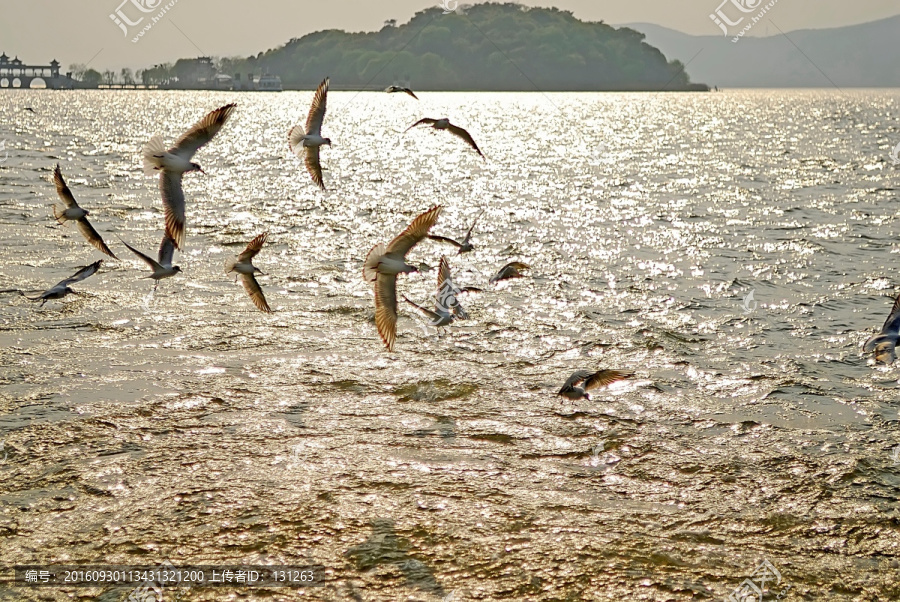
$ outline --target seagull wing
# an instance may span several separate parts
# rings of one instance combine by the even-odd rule
[[[246,248],[238,257],[239,261],[243,262],[247,262],[257,255],[267,239],[267,232],[259,235],[249,242]]]
[[[212,111],[194,125],[177,140],[173,148],[169,152],[180,156],[187,160],[191,159],[197,150],[209,142],[218,132],[227,121],[237,105],[233,103]]]
[[[83,217],[77,220],[77,225],[80,231],[87,241],[101,252],[115,259],[118,259],[104,242],[101,237],[85,217]]]
[[[185,234],[185,199],[182,184],[182,174],[164,170],[160,175],[160,191],[165,211],[165,235],[173,240],[178,249],[183,249]]]
[[[468,230],[464,239],[463,244],[469,243],[471,236],[473,230],[479,219],[484,212],[482,209],[482,212],[477,216]]]
[[[429,234],[427,237],[432,240],[446,243],[451,244],[459,248],[462,244],[450,238],[434,235]]]
[[[397,306],[396,289],[396,275],[379,273],[375,286],[375,304],[376,308],[375,319],[378,331],[388,351],[393,351],[394,344],[396,339]]]
[[[326,190],[323,179],[319,156],[319,147],[313,146],[305,147],[305,165],[312,179],[322,190]]]
[[[635,374],[616,370],[601,370],[593,374],[590,374],[585,380],[584,390],[587,390],[605,386],[625,379],[632,378]]]
[[[442,319],[440,315],[433,311],[427,308],[417,304],[409,299],[405,296],[403,296],[404,300],[408,302],[411,305],[415,307],[428,316],[435,323],[440,322]]]
[[[895,334],[900,334],[900,296],[898,296],[887,319],[882,328],[881,333],[886,334],[892,333]]]
[[[400,90],[406,93],[412,97],[417,100],[419,100],[417,96],[415,95],[411,89],[407,88],[402,88],[404,89]]]
[[[273,313],[265,298],[261,288],[253,274],[242,274],[242,280],[244,288],[257,308],[266,313]]]
[[[57,284],[55,288],[60,286],[64,288],[70,284],[84,280],[98,271],[103,260],[101,259],[88,266],[82,268],[73,275]]]
[[[468,144],[475,150],[477,151],[480,156],[484,157],[483,153],[482,153],[472,137],[466,130],[460,127],[450,124],[447,128],[449,132],[465,141]]]
[[[323,121],[325,116],[327,95],[330,78],[326,78],[318,87],[315,93],[308,116],[306,124],[306,134],[320,135]]]
[[[57,164],[54,170],[54,183],[55,183],[58,195],[67,208],[78,207],[78,205],[75,199],[67,185],[62,175],[60,166]]]
[[[452,288],[453,286],[449,264],[446,257],[442,256],[440,261],[437,280],[438,290],[438,298],[439,298],[446,282],[449,281]]]
[[[582,370],[580,370],[573,373],[565,382],[559,392],[561,394],[568,390],[570,390],[574,387],[580,384],[590,377],[592,373]]]
[[[387,254],[404,257],[410,249],[427,236],[429,229],[434,225],[444,207],[436,206],[417,216],[409,226],[399,235],[391,241],[387,247]]]
[[[144,254],[128,244],[124,240],[120,240],[123,244],[137,256],[146,263],[149,267],[155,271],[159,270],[163,267],[150,257]]]
[[[432,125],[438,120],[430,118],[423,118],[415,123],[404,131],[405,133],[417,126],[421,124],[425,124]]]
[[[158,252],[158,261],[160,266],[170,268],[172,265],[175,247],[175,243],[168,235],[164,235],[161,242]]]

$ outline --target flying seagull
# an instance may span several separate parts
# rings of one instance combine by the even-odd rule
[[[591,401],[592,399],[588,391],[595,388],[606,386],[619,381],[634,377],[633,373],[626,372],[615,370],[603,370],[593,373],[586,371],[580,370],[573,373],[565,383],[558,393],[558,395],[573,401],[584,399]]]
[[[67,221],[73,220],[77,222],[78,228],[87,241],[100,251],[114,259],[118,259],[104,242],[101,237],[88,221],[86,217],[90,213],[79,206],[67,185],[62,175],[60,167],[57,163],[54,172],[54,180],[59,197],[64,205],[63,209],[54,203],[53,208],[54,215],[59,224],[63,224]]]
[[[331,139],[321,137],[321,129],[326,110],[327,94],[330,80],[326,77],[316,90],[307,119],[305,129],[298,125],[293,127],[288,133],[289,143],[291,151],[301,158],[305,158],[306,168],[313,180],[321,189],[325,190],[319,156],[320,147],[324,145],[331,145]]]
[[[363,277],[366,282],[374,283],[375,303],[376,310],[375,319],[378,331],[388,351],[393,351],[396,335],[397,309],[396,282],[397,274],[402,273],[418,272],[418,268],[406,263],[405,258],[410,249],[426,237],[430,228],[434,225],[442,210],[443,206],[435,206],[415,218],[407,228],[387,245],[379,244],[371,249],[364,262]]]
[[[88,266],[83,267],[70,277],[60,282],[37,297],[25,297],[32,301],[41,300],[41,307],[47,300],[54,299],[60,299],[71,293],[77,293],[68,285],[84,280],[98,271],[103,260],[101,259]]]
[[[405,87],[394,85],[392,85],[385,89],[385,92],[390,93],[394,93],[403,92],[409,95],[415,99],[419,100],[417,96],[413,92],[412,90],[407,87]]]
[[[437,119],[423,118],[405,130],[404,133],[421,124],[431,125],[435,130],[447,130],[452,134],[462,139],[475,150],[484,158],[483,154],[469,133],[464,129],[450,123],[448,118]]]
[[[886,364],[891,364],[896,358],[895,347],[900,337],[900,296],[898,296],[887,319],[884,324],[879,334],[868,339],[864,345],[863,351],[867,353],[875,351],[875,361]]]
[[[520,270],[530,269],[529,265],[522,262],[515,261],[507,264],[500,269],[489,281],[492,284],[503,280],[524,277]]]
[[[143,147],[143,163],[145,174],[150,175],[160,172],[160,190],[165,210],[166,236],[172,240],[176,249],[183,250],[185,231],[185,199],[182,187],[183,173],[197,171],[205,173],[199,164],[191,162],[193,155],[216,135],[234,111],[236,104],[232,103],[212,111],[194,125],[176,141],[175,145],[167,151],[162,136],[155,136]]]
[[[459,303],[458,295],[464,292],[482,292],[481,289],[470,287],[458,288],[452,281],[449,264],[446,258],[442,256],[440,262],[438,274],[438,286],[434,311],[419,305],[404,296],[404,300],[421,311],[429,318],[430,325],[437,327],[450,325],[455,319],[468,319],[468,315]]]
[[[173,276],[181,271],[180,266],[173,266],[172,263],[175,247],[174,241],[166,233],[162,240],[158,253],[158,260],[154,260],[131,246],[123,240],[121,242],[130,250],[149,266],[154,271],[149,275],[144,278],[151,278],[155,280],[154,291],[158,288],[159,280]]]
[[[267,239],[267,233],[263,233],[253,239],[242,253],[236,257],[226,260],[225,268],[226,274],[234,272],[242,277],[243,285],[255,306],[265,313],[272,313],[261,288],[254,276],[255,273],[265,274],[252,264],[252,260],[258,253]]]
[[[458,242],[455,240],[450,238],[434,235],[429,235],[428,238],[437,241],[452,244],[458,248],[458,255],[472,251],[475,247],[470,242],[472,231],[474,228],[483,211],[475,219],[466,234],[462,242]]]
[[[32,113],[35,113],[35,110],[31,107],[24,107],[23,110],[28,111]]]

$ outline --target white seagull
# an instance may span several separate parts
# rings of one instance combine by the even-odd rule
[[[33,301],[41,300],[41,307],[47,300],[54,299],[60,299],[71,293],[77,293],[68,285],[84,280],[98,271],[103,260],[101,259],[88,266],[81,268],[72,276],[60,282],[37,297],[25,297]]]
[[[459,301],[458,296],[465,292],[483,292],[479,288],[469,287],[459,288],[453,283],[447,258],[442,256],[438,272],[438,286],[434,311],[413,302],[404,295],[404,300],[424,313],[430,319],[429,324],[436,327],[449,325],[456,319],[469,319],[467,314]]]
[[[307,119],[305,129],[298,125],[290,129],[288,135],[290,150],[301,158],[305,158],[305,165],[312,179],[321,189],[325,190],[319,156],[319,148],[324,145],[331,146],[331,139],[321,137],[321,129],[325,114],[328,88],[330,79],[326,77],[316,90]]]
[[[67,185],[62,175],[60,167],[57,163],[54,172],[54,180],[58,195],[64,206],[60,208],[55,202],[53,208],[54,215],[60,225],[71,220],[76,221],[78,228],[87,241],[101,252],[113,258],[118,259],[112,252],[86,218],[90,213],[79,206]]]
[[[261,288],[254,276],[255,272],[266,275],[252,264],[252,260],[258,253],[267,239],[267,233],[263,233],[254,238],[240,255],[226,260],[225,268],[226,274],[234,272],[242,277],[243,285],[255,306],[265,313],[272,313]]]
[[[428,238],[436,241],[448,243],[454,245],[459,249],[457,254],[462,254],[472,251],[475,247],[470,241],[472,232],[483,211],[475,219],[467,232],[462,242],[459,242],[451,238],[429,234]]]
[[[584,399],[591,401],[592,399],[588,391],[592,389],[608,385],[625,379],[632,378],[635,374],[616,370],[602,370],[593,373],[581,370],[573,373],[565,383],[558,393],[558,395],[573,401]]]
[[[397,93],[402,92],[407,94],[417,100],[419,100],[418,98],[410,88],[394,85],[392,85],[385,89],[385,93]]]
[[[415,218],[407,228],[387,245],[378,244],[369,252],[364,263],[363,277],[366,282],[374,283],[375,303],[376,310],[375,319],[378,331],[388,351],[393,351],[396,335],[397,309],[396,282],[397,274],[404,273],[418,272],[418,268],[406,263],[405,258],[410,249],[426,237],[430,228],[434,225],[442,210],[443,206],[435,206]]]
[[[430,125],[437,130],[446,130],[465,141],[468,144],[484,159],[485,157],[470,134],[463,128],[451,124],[448,118],[435,119],[429,118],[423,118],[415,123],[404,131],[404,133],[421,124],[426,124]]]
[[[172,148],[166,149],[162,136],[155,136],[143,147],[143,163],[145,174],[150,175],[160,172],[160,190],[165,210],[165,232],[179,250],[183,249],[185,230],[185,199],[182,187],[183,173],[195,171],[205,173],[200,165],[191,161],[193,155],[213,138],[227,121],[237,105],[232,103],[210,112],[180,137]]]
[[[887,319],[884,324],[880,333],[868,339],[864,345],[863,351],[867,353],[874,351],[876,362],[887,364],[893,363],[896,358],[895,347],[900,337],[900,296],[898,296]]]
[[[154,272],[146,277],[155,280],[154,291],[158,288],[159,280],[173,276],[182,271],[179,266],[173,266],[172,263],[175,247],[174,241],[166,233],[162,240],[158,253],[158,260],[154,260],[131,246],[123,240],[120,239],[123,244],[149,266]]]

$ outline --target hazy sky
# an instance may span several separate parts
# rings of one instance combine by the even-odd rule
[[[215,56],[245,56],[276,47],[291,39],[321,29],[378,30],[388,18],[404,23],[417,11],[437,5],[439,1],[405,0],[127,0],[118,0],[4,0],[0,5],[0,50],[32,64],[44,64],[55,58],[66,68],[73,63],[86,63],[96,55],[90,66],[97,69],[129,67],[138,68],[204,54]],[[709,16],[723,0],[522,0],[528,6],[552,6],[571,11],[580,19],[614,24],[649,22],[690,33],[716,35],[721,33]],[[866,22],[900,14],[898,0],[779,0],[768,15],[784,31],[811,28],[825,28]],[[121,12],[133,22],[144,16],[142,24],[129,28],[128,37],[109,17],[121,6]],[[136,44],[130,39],[171,1],[176,3]],[[145,15],[135,5],[156,9]]]

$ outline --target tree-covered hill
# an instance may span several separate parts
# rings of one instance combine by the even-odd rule
[[[404,80],[418,90],[664,90],[707,89],[702,85],[692,85],[681,61],[668,61],[660,51],[643,42],[644,35],[628,28],[616,29],[604,23],[579,21],[568,11],[489,3],[465,7],[445,15],[439,6],[417,13],[408,23],[398,26],[390,21],[378,32],[350,33],[338,30],[320,31],[289,41],[286,45],[247,59],[223,60],[220,68],[227,73],[259,73],[267,71],[280,76],[286,89],[313,89],[327,74],[338,88],[376,88]]]

